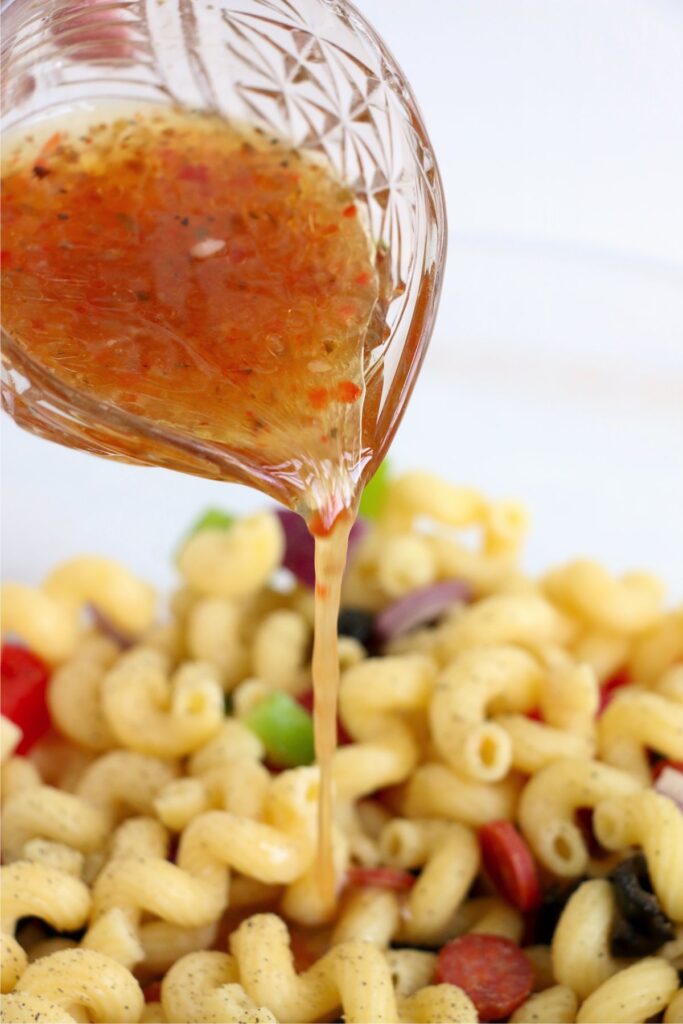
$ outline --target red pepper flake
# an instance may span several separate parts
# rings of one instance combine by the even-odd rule
[[[365,286],[370,283],[372,279],[372,275],[368,272],[360,273],[356,278],[356,283],[360,286]]]
[[[355,204],[350,204],[342,210],[342,216],[346,218],[350,218],[355,217],[357,212],[357,208]]]
[[[542,715],[540,708],[536,707],[526,713],[526,717],[530,720],[540,722],[544,721]]]
[[[337,400],[343,403],[351,404],[357,400],[362,394],[362,388],[350,380],[344,380],[339,383],[336,390],[336,394]]]
[[[48,157],[58,147],[62,140],[62,136],[61,132],[54,132],[47,140],[40,151],[37,159],[40,161]]]
[[[316,583],[315,591],[316,595],[322,599],[327,598],[329,591],[328,587],[321,583]]]
[[[323,387],[309,389],[308,394],[309,402],[314,409],[321,410],[327,406],[329,402],[329,393],[327,388]]]
[[[35,164],[32,170],[33,176],[39,179],[43,179],[51,173],[49,169],[41,165]]]
[[[188,165],[179,172],[179,179],[204,184],[208,183],[208,171],[206,165]]]
[[[0,250],[0,267],[7,267],[11,265],[12,261],[12,253],[8,250]]]

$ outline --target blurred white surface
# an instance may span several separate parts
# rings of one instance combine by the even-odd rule
[[[535,568],[579,554],[595,554],[615,569],[646,565],[660,572],[680,599],[683,589],[683,7],[677,0],[423,0],[363,0],[362,9],[383,35],[413,83],[440,160],[448,201],[452,242],[441,312],[425,368],[391,455],[398,467],[425,465],[498,496],[522,497],[534,515],[527,562]],[[242,510],[262,503],[255,492],[160,471],[121,466],[59,448],[23,433],[3,417],[3,576],[34,581],[58,559],[83,550],[116,555],[164,586],[172,580],[170,554],[187,524],[209,503]]]

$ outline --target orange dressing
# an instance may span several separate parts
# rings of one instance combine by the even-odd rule
[[[381,261],[370,243],[362,206],[322,163],[315,162],[279,140],[203,115],[154,113],[92,124],[84,135],[56,132],[30,162],[18,148],[3,171],[3,326],[30,359],[48,370],[68,389],[185,437],[204,440],[223,456],[222,477],[245,479],[305,514],[316,540],[315,643],[313,659],[316,753],[321,772],[319,872],[325,904],[334,903],[331,761],[335,746],[338,678],[337,622],[342,574],[361,476],[373,453],[375,439],[362,412],[376,402],[365,390],[364,367],[374,348],[386,340],[378,267]],[[155,462],[154,442],[147,437],[142,452],[120,448],[115,455]]]

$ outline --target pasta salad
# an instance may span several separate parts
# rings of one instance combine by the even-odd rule
[[[151,587],[106,557],[78,557],[56,567],[39,587],[3,585],[2,722],[2,1021],[213,1022],[606,1022],[683,1021],[683,609],[668,609],[660,581],[640,571],[616,579],[596,562],[575,560],[533,580],[519,566],[527,519],[522,508],[414,471],[394,478],[382,473],[366,492],[344,582],[339,628],[342,677],[334,771],[336,904],[333,917],[320,899],[315,877],[318,776],[314,763],[310,663],[313,622],[310,538],[292,513],[264,511],[239,520],[215,510],[200,519],[176,553],[180,582],[164,620]]]

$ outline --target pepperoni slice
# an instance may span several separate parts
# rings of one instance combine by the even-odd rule
[[[407,871],[401,869],[388,867],[370,868],[352,867],[347,870],[347,881],[349,885],[359,887],[374,887],[387,889],[395,891],[407,891],[415,884],[416,878]]]
[[[541,902],[541,888],[536,865],[528,845],[513,825],[509,821],[502,820],[487,823],[479,829],[479,839],[484,867],[494,885],[505,898],[520,910],[529,911],[539,906]]]
[[[534,976],[532,965],[518,946],[509,939],[494,935],[470,933],[453,940],[443,947],[438,956],[434,978],[434,983],[450,983],[462,989],[474,1003],[481,1021],[499,1021],[508,1017],[522,1004],[532,991]]]
[[[50,726],[50,718],[46,701],[46,690],[49,676],[49,672],[44,663],[27,649],[13,644],[4,644],[2,648],[0,660],[0,673],[2,684],[1,709],[3,714],[17,725],[22,731],[22,739],[17,748],[17,753],[26,754],[39,739],[46,733]]]

